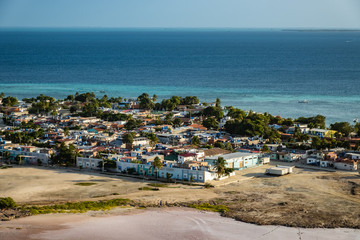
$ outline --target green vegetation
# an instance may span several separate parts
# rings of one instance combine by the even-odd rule
[[[208,129],[217,130],[218,130],[219,126],[219,122],[217,121],[215,117],[209,117],[203,121],[202,125]]]
[[[208,203],[203,203],[199,204],[190,204],[189,207],[194,208],[199,210],[208,211],[224,213],[229,211],[229,209],[224,205],[212,205]]]
[[[8,209],[17,207],[17,205],[14,200],[10,197],[4,197],[0,198],[0,209]]]
[[[199,146],[201,143],[200,138],[197,136],[193,136],[191,139],[191,143],[194,145]]]
[[[350,122],[337,122],[335,123],[330,125],[330,129],[333,130],[340,132],[343,136],[348,137],[351,132],[355,130],[354,129],[349,123]]]
[[[127,143],[132,144],[134,140],[135,133],[131,132],[132,133],[127,133],[123,135],[122,141],[123,143]]]
[[[305,124],[308,124],[309,128],[320,128],[324,129],[325,127],[325,117],[321,115],[318,115],[314,117],[305,118],[307,117],[301,117],[295,120],[297,122]]]
[[[58,154],[52,157],[52,163],[59,164],[65,164],[68,166],[75,165],[76,161],[76,157],[79,155],[77,150],[73,144],[69,144],[69,146],[67,146],[63,143],[60,144],[60,145],[56,147],[58,151]]]
[[[33,215],[39,214],[58,213],[80,213],[88,211],[92,211],[109,210],[112,208],[120,206],[126,206],[132,202],[128,199],[111,199],[113,200],[99,201],[88,201],[71,203],[69,202],[64,204],[60,204],[45,206],[23,206],[21,210],[29,211]]]
[[[90,186],[95,185],[98,183],[88,182],[81,182],[79,183],[75,183],[75,185],[84,186]]]
[[[162,162],[158,156],[156,156],[154,160],[154,166],[156,174],[156,179],[158,176],[159,168],[160,170],[163,166],[163,163]]]
[[[51,112],[55,113],[58,105],[56,102],[55,98],[41,94],[35,99],[28,99],[26,100],[32,102],[32,106],[28,109],[29,113],[36,114],[46,114],[50,112]]]
[[[225,175],[229,175],[232,171],[233,173],[233,169],[229,168],[226,167],[226,162],[224,158],[222,157],[218,157],[218,158],[215,165],[216,172],[218,176],[218,178],[219,178]]]
[[[146,187],[143,187],[139,188],[139,190],[152,191],[157,191],[161,190],[158,188]]]
[[[14,106],[18,104],[18,99],[14,97],[10,96],[7,97],[2,99],[2,103],[4,107]]]

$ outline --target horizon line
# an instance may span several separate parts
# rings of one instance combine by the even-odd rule
[[[132,30],[130,29],[139,30],[282,30],[317,31],[360,31],[360,28],[346,28],[324,27],[115,27],[79,26],[65,27],[58,26],[54,27],[36,26],[38,27],[20,26],[0,26],[0,30],[5,30],[9,29],[18,30],[58,30],[56,29],[62,30],[67,29],[72,30],[70,29],[81,30]]]

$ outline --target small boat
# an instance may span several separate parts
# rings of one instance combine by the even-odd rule
[[[105,91],[103,90],[101,90],[100,93],[105,93]]]
[[[309,101],[307,100],[299,100],[298,103],[309,103]]]
[[[355,123],[359,122],[358,121],[358,118],[356,118],[352,121]]]

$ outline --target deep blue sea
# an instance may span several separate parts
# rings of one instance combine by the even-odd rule
[[[328,124],[335,121],[351,121],[355,118],[360,118],[360,32],[292,31],[275,30],[271,31],[226,29],[220,30],[198,30],[194,29],[172,30],[153,29],[149,30],[134,29],[38,30],[4,30],[0,31],[0,91],[21,98],[46,94],[61,98],[76,92],[94,91],[100,97],[102,90],[109,96],[136,97],[142,93],[157,94],[160,99],[174,95],[186,96],[195,95],[204,101],[214,101],[218,96],[224,105],[233,105],[243,109],[269,113],[286,117],[310,116],[318,114],[326,115]],[[308,104],[297,102],[304,99],[309,100]]]

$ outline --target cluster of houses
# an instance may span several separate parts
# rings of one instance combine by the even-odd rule
[[[286,151],[286,147],[280,143],[276,144],[269,144],[266,139],[259,137],[248,137],[232,136],[221,129],[230,118],[226,116],[219,121],[219,130],[210,130],[202,125],[203,116],[191,117],[191,115],[201,112],[205,107],[201,104],[196,104],[189,108],[181,106],[171,112],[173,119],[178,118],[182,121],[179,127],[166,123],[167,111],[154,111],[139,109],[137,103],[133,102],[116,104],[107,109],[102,108],[101,111],[115,114],[119,113],[129,115],[134,119],[141,121],[141,125],[131,131],[135,133],[132,143],[124,142],[124,137],[129,131],[124,128],[128,121],[108,121],[95,117],[87,117],[73,116],[68,109],[57,109],[57,116],[29,114],[27,110],[31,105],[21,102],[18,106],[2,109],[1,118],[6,118],[8,124],[0,123],[0,131],[4,133],[0,138],[0,146],[1,162],[20,160],[22,164],[47,165],[51,164],[51,157],[58,152],[53,146],[60,144],[73,145],[81,157],[77,157],[76,166],[85,169],[102,170],[103,159],[113,160],[116,166],[109,170],[121,173],[133,174],[188,181],[204,182],[220,178],[216,173],[216,162],[220,156],[225,160],[227,169],[239,170],[254,167],[267,163],[271,160],[290,161],[305,159],[308,164],[347,170],[356,170],[360,154],[347,152],[322,152],[312,151],[302,152],[291,150]],[[26,128],[21,124],[30,122],[42,129],[44,135],[37,139],[38,146],[42,143],[45,147],[27,146],[21,143],[14,143],[6,139],[4,132],[18,133],[30,133],[36,130]],[[334,138],[335,131],[320,129],[309,129],[305,123],[288,128],[286,134],[290,134],[297,127],[304,133],[314,136]],[[230,143],[231,149],[212,148],[210,149],[194,146],[191,141],[194,136],[198,137],[200,144],[212,145],[219,141],[224,146]],[[157,140],[155,144],[146,137],[150,133],[156,134]],[[154,163],[156,158],[160,159],[163,166],[157,170]],[[261,151],[265,143],[271,152],[266,154]],[[154,124],[160,119],[163,124]],[[273,125],[274,130],[280,126]]]

